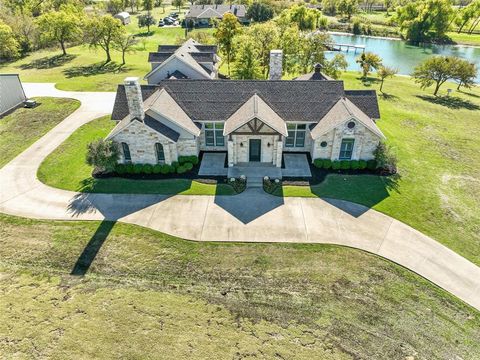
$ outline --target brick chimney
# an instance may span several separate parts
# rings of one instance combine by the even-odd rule
[[[132,119],[136,118],[142,121],[144,120],[145,115],[143,107],[143,101],[141,89],[138,77],[128,77],[124,79],[124,84],[130,117]]]
[[[269,76],[269,80],[281,80],[282,74],[282,67],[283,51],[281,50],[271,50],[270,53],[270,61],[269,65],[270,67]]]

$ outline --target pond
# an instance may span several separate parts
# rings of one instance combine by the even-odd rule
[[[376,53],[382,57],[384,65],[398,68],[400,74],[410,75],[413,71],[415,66],[426,58],[432,55],[451,55],[460,57],[476,63],[480,67],[480,47],[459,46],[451,45],[436,45],[430,44],[422,46],[416,46],[408,44],[404,41],[391,39],[345,35],[331,34],[333,42],[337,44],[348,44],[361,45],[365,46],[365,51]],[[362,53],[362,49],[357,49],[356,54],[352,48],[349,52],[341,51],[347,58],[349,65],[349,70],[354,70],[359,71],[359,67],[354,60]],[[333,57],[337,52],[327,52],[327,58]],[[477,82],[480,82],[480,74],[477,74]]]

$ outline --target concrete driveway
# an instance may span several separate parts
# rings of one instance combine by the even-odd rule
[[[250,189],[237,196],[179,196],[100,194],[83,194],[51,188],[41,183],[35,176],[41,161],[80,126],[98,117],[111,113],[114,97],[113,93],[82,93],[57,91],[52,84],[24,84],[28,96],[55,96],[75,98],[82,101],[82,106],[29,148],[0,170],[0,211],[9,214],[41,219],[84,220],[115,220],[147,227],[186,239],[204,241],[287,242],[336,244],[362,249],[389,259],[419,274],[480,310],[480,268],[434,240],[412,228],[390,217],[363,206],[344,201],[315,198],[281,198],[267,195],[260,189]]]

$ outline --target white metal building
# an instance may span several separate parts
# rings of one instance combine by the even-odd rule
[[[22,104],[26,99],[24,91],[18,74],[0,74],[0,116],[4,115],[4,114]]]

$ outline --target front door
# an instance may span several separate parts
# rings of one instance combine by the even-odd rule
[[[250,139],[249,142],[249,161],[252,162],[258,162],[260,161],[261,153],[261,140],[259,139]]]

